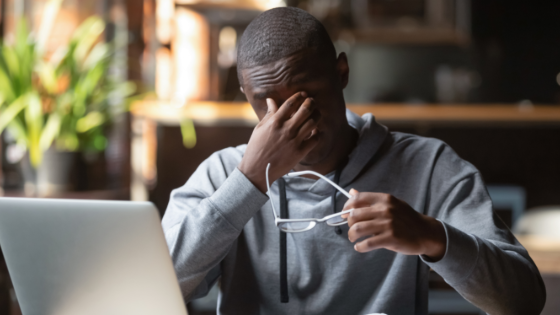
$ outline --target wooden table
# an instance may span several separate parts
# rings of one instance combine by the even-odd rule
[[[560,240],[547,238],[541,236],[525,235],[522,236],[518,235],[516,237],[519,241],[527,250],[541,273],[542,274],[551,274],[560,275]]]

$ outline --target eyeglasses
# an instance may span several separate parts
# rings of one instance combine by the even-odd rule
[[[319,223],[325,222],[328,226],[337,226],[347,224],[347,219],[340,217],[344,214],[350,213],[353,209],[351,209],[330,215],[324,217],[320,219],[313,218],[303,219],[283,219],[278,216],[271,198],[271,203],[276,225],[281,231],[288,233],[293,233],[304,232],[312,229]],[[299,172],[294,172],[284,175],[291,177],[308,174],[314,175],[326,181],[347,197],[349,198],[353,197],[348,192],[324,176],[314,171],[301,171]],[[270,191],[269,172],[270,162],[266,169],[266,177],[268,193],[270,199]]]

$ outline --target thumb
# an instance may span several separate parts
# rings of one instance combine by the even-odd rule
[[[350,195],[355,196],[359,193],[356,189],[352,188],[349,192]],[[349,204],[350,200],[348,200],[345,204],[343,208],[343,212],[345,210],[349,210],[348,208],[352,207],[351,206],[347,204]],[[348,213],[341,215],[342,218],[347,219],[350,214],[351,213]]]

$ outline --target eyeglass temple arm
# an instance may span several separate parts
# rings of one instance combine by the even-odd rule
[[[266,176],[267,192],[270,199],[271,205],[275,219],[279,218],[275,210],[274,203],[272,200],[271,195],[270,185],[269,178],[269,173],[270,163],[267,164],[266,172]]]
[[[338,185],[333,182],[326,177],[316,172],[312,171],[302,171],[298,172],[292,172],[285,175],[288,176],[297,176],[302,175],[309,174],[317,176],[331,184],[334,187],[346,196],[346,197],[351,198],[352,196],[346,191]]]

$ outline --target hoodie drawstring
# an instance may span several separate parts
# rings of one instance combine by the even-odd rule
[[[280,299],[281,303],[288,303],[289,301],[288,287],[287,270],[287,248],[286,233],[279,230],[280,236]],[[278,180],[280,199],[280,218],[285,219],[289,218],[286,193],[286,184],[284,178],[280,177]],[[337,213],[336,206],[337,191],[335,188],[331,198],[331,202],[333,213]],[[342,170],[342,167],[335,171],[334,183],[338,184]],[[337,225],[334,230],[337,235],[342,234],[342,229]]]
[[[289,299],[287,277],[287,250],[286,233],[280,230],[280,275],[281,303],[288,303]],[[287,203],[286,193],[285,182],[284,178],[280,177],[278,181],[279,186],[280,198],[280,218],[289,218]]]

